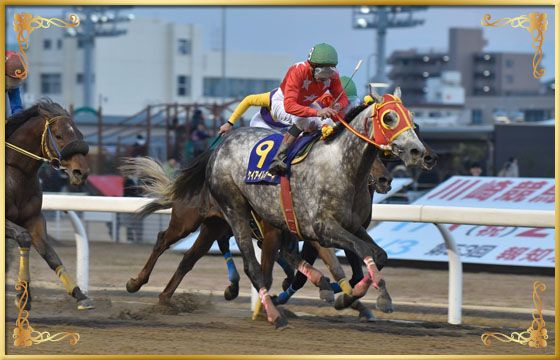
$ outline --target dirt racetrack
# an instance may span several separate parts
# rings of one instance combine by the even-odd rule
[[[90,242],[89,294],[97,306],[93,311],[78,311],[72,298],[66,294],[63,285],[33,249],[30,256],[33,304],[28,319],[35,331],[62,332],[77,332],[81,336],[77,345],[71,345],[67,339],[57,342],[47,342],[27,347],[15,347],[12,336],[19,311],[14,305],[17,264],[8,270],[6,281],[6,353],[11,355],[52,354],[172,355],[213,354],[336,355],[351,354],[360,355],[403,354],[552,355],[555,347],[554,298],[554,276],[465,273],[463,283],[463,324],[454,326],[447,323],[447,271],[404,268],[386,268],[382,271],[395,304],[395,313],[385,314],[374,308],[377,291],[371,288],[364,301],[375,313],[378,321],[360,324],[353,310],[336,311],[332,306],[318,300],[318,289],[307,283],[284,308],[289,316],[290,328],[278,332],[262,316],[253,322],[250,318],[250,282],[242,273],[240,297],[230,302],[224,301],[223,290],[229,284],[225,262],[221,256],[203,257],[180,285],[172,307],[157,305],[158,295],[173,273],[182,257],[181,253],[168,251],[159,259],[149,283],[136,294],[128,294],[125,289],[125,282],[140,271],[152,248],[149,244],[134,245],[103,242]],[[534,308],[532,296],[534,280],[542,281],[548,288],[541,294],[545,324],[548,334],[547,346],[535,349],[515,343],[504,343],[494,340],[489,348],[482,343],[481,335],[486,332],[499,332],[508,335],[515,331],[525,331],[530,327]],[[55,248],[71,274],[75,277],[75,247],[73,241],[55,243]],[[270,293],[278,294],[283,277],[280,269],[275,269],[275,282]],[[241,258],[235,257],[238,270],[243,273]],[[316,266],[327,275],[327,268],[318,261]]]

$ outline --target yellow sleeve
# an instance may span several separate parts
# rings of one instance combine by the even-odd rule
[[[265,93],[250,95],[244,98],[234,111],[228,121],[233,124],[247,111],[249,107],[254,106],[262,106],[270,108],[270,91]]]

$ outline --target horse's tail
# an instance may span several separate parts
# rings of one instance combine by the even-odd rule
[[[206,169],[209,159],[212,153],[212,150],[208,150],[197,157],[183,170],[181,172],[172,185],[170,191],[173,200],[180,199],[189,198],[195,195],[200,194],[205,183]]]
[[[124,158],[124,164],[120,166],[120,170],[126,175],[136,176],[142,180],[138,186],[148,195],[156,197],[156,199],[144,206],[138,211],[137,216],[142,217],[149,215],[158,210],[167,209],[173,207],[173,194],[171,191],[173,180],[166,172],[163,165],[160,161],[147,157],[137,157],[135,158]]]

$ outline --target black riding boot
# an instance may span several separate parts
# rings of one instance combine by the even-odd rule
[[[287,151],[289,147],[297,138],[289,133],[289,132],[285,134],[281,144],[269,167],[268,172],[273,175],[278,173],[283,174],[287,169],[286,159],[287,157]]]

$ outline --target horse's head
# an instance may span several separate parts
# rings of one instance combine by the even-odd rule
[[[400,99],[401,95],[401,89],[397,87],[393,95],[387,94],[380,96],[375,90],[370,89],[371,96],[373,99],[373,104],[365,111],[372,111],[368,118],[369,125],[373,127],[373,143],[381,149],[391,153],[401,159],[407,167],[416,166],[421,166],[426,152],[426,149],[414,131],[414,125],[410,117],[410,113],[402,103]]]
[[[44,121],[44,129],[41,140],[41,149],[45,157],[50,160],[51,164],[60,170],[64,171],[69,177],[71,184],[76,185],[80,185],[84,183],[89,173],[89,166],[85,157],[89,149],[88,144],[83,140],[83,136],[70,116],[60,105],[50,102],[39,103],[39,115]]]
[[[384,194],[388,193],[391,189],[391,185],[393,178],[388,170],[381,160],[380,157],[376,157],[375,162],[374,160],[373,166],[370,173],[373,178],[373,183],[374,189],[377,193]]]

